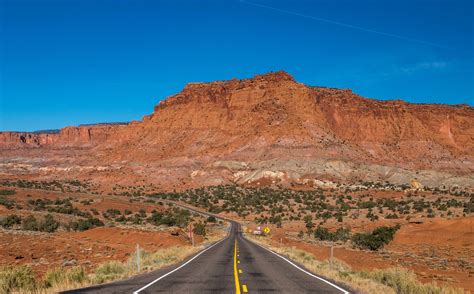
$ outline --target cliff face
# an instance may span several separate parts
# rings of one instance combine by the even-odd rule
[[[57,138],[57,134],[38,133],[16,132],[0,132],[0,146],[3,148],[23,147],[28,146],[38,146],[49,145],[53,143]]]
[[[268,157],[274,152],[276,157],[297,157],[302,155],[378,162],[423,161],[428,168],[431,160],[447,160],[474,156],[474,108],[467,106],[412,104],[401,101],[381,101],[363,98],[347,90],[318,87],[309,87],[294,81],[292,77],[282,71],[243,80],[189,84],[182,92],[161,102],[150,117],[139,125],[138,137],[132,144],[154,147],[154,155],[171,156],[183,156],[202,155],[219,157],[225,154],[242,155],[239,159],[260,158],[263,151]]]
[[[284,71],[256,76],[250,79],[187,84],[183,91],[160,102],[152,114],[140,121],[125,125],[105,125],[70,127],[62,129],[58,134],[0,133],[0,149],[23,148],[26,153],[31,147],[64,149],[71,147],[94,148],[94,155],[98,161],[116,162],[121,161],[148,162],[162,162],[175,158],[198,159],[205,162],[228,160],[247,162],[281,161],[342,160],[346,162],[395,166],[413,169],[449,170],[470,175],[474,170],[474,108],[467,106],[412,104],[401,101],[380,101],[361,97],[349,90],[307,86],[297,82]]]
[[[47,147],[51,146],[58,147],[91,146],[103,143],[109,140],[114,141],[118,141],[118,138],[114,137],[120,129],[125,127],[127,125],[112,125],[73,126],[62,128],[58,133],[24,132],[0,132],[0,148],[6,149],[9,148],[34,147]]]

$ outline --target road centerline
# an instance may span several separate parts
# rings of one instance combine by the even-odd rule
[[[240,285],[239,280],[237,266],[237,239],[235,239],[234,246],[234,272],[235,284],[235,288],[236,294],[240,294],[241,293],[240,289]]]

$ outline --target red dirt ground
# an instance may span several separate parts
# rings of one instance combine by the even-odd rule
[[[79,265],[83,266],[88,270],[95,268],[100,263],[113,260],[126,261],[131,253],[135,252],[137,243],[146,251],[154,252],[160,249],[190,244],[186,231],[173,227],[155,227],[149,224],[141,225],[125,225],[111,226],[110,222],[102,218],[101,213],[110,208],[122,210],[128,209],[135,213],[143,208],[148,214],[154,209],[159,211],[164,210],[167,206],[152,203],[130,202],[128,197],[120,196],[100,196],[91,194],[75,193],[66,193],[29,189],[15,188],[16,194],[7,196],[9,200],[14,200],[16,205],[21,205],[21,209],[14,208],[10,210],[0,205],[0,216],[15,214],[25,216],[33,214],[38,217],[44,216],[48,211],[35,211],[28,209],[26,204],[29,199],[48,199],[53,200],[71,197],[73,205],[83,211],[97,210],[100,218],[106,222],[106,226],[80,232],[68,232],[61,228],[56,233],[46,233],[18,230],[8,230],[0,228],[0,265],[7,265],[30,264],[35,272],[41,275],[50,268],[64,265],[68,266]],[[64,223],[77,217],[71,215],[52,213],[56,219]],[[87,200],[93,200],[92,204],[86,206],[78,201]],[[202,237],[195,235],[196,245],[204,241]],[[213,228],[210,234],[214,234]]]
[[[81,265],[88,269],[94,268],[101,262],[116,260],[125,261],[135,249],[137,243],[147,251],[156,251],[161,248],[189,244],[188,240],[182,235],[173,237],[170,232],[143,231],[117,228],[96,228],[82,232],[63,232],[51,234],[43,233],[35,233],[20,231],[0,231],[0,259],[2,263],[11,265],[22,264],[30,264],[36,272],[43,273],[49,268],[62,265],[66,263],[70,265]]]

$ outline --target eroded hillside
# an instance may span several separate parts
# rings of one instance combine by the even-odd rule
[[[464,105],[457,106],[407,103],[402,101],[379,101],[362,97],[349,90],[308,86],[297,82],[284,71],[256,76],[250,79],[187,84],[183,91],[160,102],[152,114],[129,124],[67,127],[55,134],[0,132],[1,163],[0,171],[5,175],[47,178],[61,175],[90,178],[100,182],[139,183],[152,183],[165,188],[219,184],[233,182],[303,183],[376,181],[403,184],[414,178],[429,186],[456,186],[473,187],[474,158],[474,108]]]

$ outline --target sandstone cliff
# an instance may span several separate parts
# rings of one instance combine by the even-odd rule
[[[49,149],[89,148],[96,161],[105,163],[130,162],[176,166],[176,160],[188,169],[184,174],[195,169],[206,171],[207,167],[215,161],[254,162],[278,162],[272,172],[284,171],[284,164],[294,161],[299,163],[336,160],[343,163],[347,171],[343,171],[342,165],[327,167],[332,173],[350,177],[358,164],[367,164],[415,170],[419,169],[445,171],[455,174],[472,175],[474,168],[474,108],[464,105],[452,106],[448,105],[412,104],[401,101],[380,101],[361,97],[350,90],[307,86],[297,82],[284,71],[256,76],[250,79],[187,84],[183,91],[160,102],[151,115],[145,116],[143,120],[126,125],[106,125],[71,127],[63,128],[58,134],[0,133],[0,148],[4,154],[8,150],[20,148],[22,154],[27,154],[32,149],[40,149],[42,154],[47,154]],[[313,172],[309,167],[307,171],[299,170],[298,176]],[[375,168],[388,177],[393,170],[385,171]],[[295,168],[288,168],[287,172],[294,172]]]
[[[37,147],[57,146],[57,147],[80,146],[89,146],[102,143],[110,139],[115,140],[114,136],[115,136],[118,130],[126,126],[126,124],[98,124],[100,125],[77,126],[73,126],[62,128],[59,132],[55,133],[29,132],[0,132],[0,148]]]

